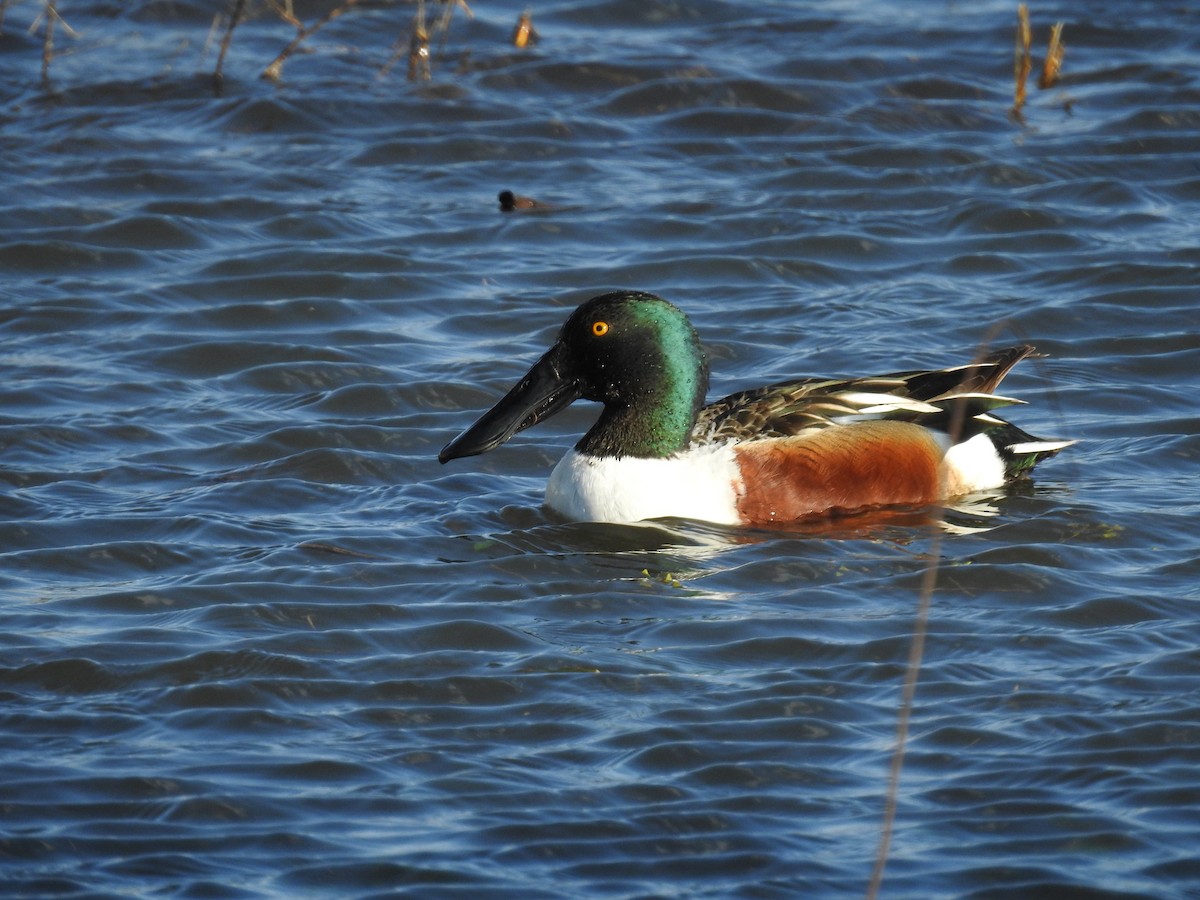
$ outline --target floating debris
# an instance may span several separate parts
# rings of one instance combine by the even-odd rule
[[[666,585],[675,588],[683,588],[683,584],[673,573],[667,572],[657,573],[651,573],[646,567],[642,571],[643,578],[638,580],[644,585],[649,586],[660,584]]]
[[[320,552],[363,559],[378,560],[382,557],[330,543],[319,541],[309,541],[298,544],[297,549],[310,552]]]

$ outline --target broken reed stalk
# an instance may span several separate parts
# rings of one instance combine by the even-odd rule
[[[473,11],[465,0],[439,0],[444,6],[431,27],[426,26],[425,0],[417,0],[417,10],[407,44],[408,52],[407,81],[426,81],[431,79],[431,66],[432,58],[431,43],[433,38],[440,36],[439,54],[444,47],[455,8],[460,6],[468,17],[474,18]],[[393,43],[389,59],[378,69],[377,78],[384,79],[404,52],[405,43],[403,34]]]
[[[241,21],[244,11],[246,0],[235,0],[233,11],[231,12],[229,24],[222,39],[215,68],[213,74],[214,90],[219,92],[223,84],[223,63],[230,46],[234,30]]]
[[[333,8],[309,26],[300,28],[296,36],[284,49],[264,70],[261,77],[269,80],[276,81],[280,80],[283,65],[302,42],[322,28],[331,21],[359,4],[359,0],[344,0],[341,4]]]
[[[393,43],[389,57],[379,69],[376,75],[377,81],[386,78],[395,64],[403,54],[404,50],[404,42],[402,33]]]
[[[532,22],[531,10],[527,7],[519,17],[511,38],[512,44],[519,49],[524,49],[536,42],[539,36]]]
[[[42,54],[41,78],[44,88],[48,89],[50,85],[49,69],[53,54],[53,35],[56,18],[56,0],[46,0],[46,16],[44,40]]]
[[[420,80],[427,81],[431,79],[430,58],[430,43],[425,24],[425,11],[424,0],[418,0],[418,9],[414,19],[413,28],[409,44],[409,51],[407,73],[407,80],[411,82]]]
[[[209,30],[201,47],[199,56],[202,60],[207,54],[214,42],[219,29],[220,29],[223,17],[221,13],[217,12],[213,17]]]
[[[1064,54],[1064,47],[1061,39],[1064,23],[1059,21],[1053,27],[1051,33],[1047,50],[1047,54],[1038,83],[1039,89],[1046,89],[1051,87],[1058,81]]]
[[[1026,100],[1026,84],[1032,68],[1031,46],[1032,42],[1032,33],[1027,5],[1021,2],[1018,6],[1018,23],[1015,42],[1014,65],[1014,76],[1015,80],[1014,99],[1012,111],[1018,115]]]
[[[293,7],[292,0],[285,0],[283,5],[280,4],[280,0],[267,0],[269,6],[286,22],[299,30],[303,28],[302,22],[295,16]]]
[[[449,28],[456,8],[461,6],[468,18],[474,18],[474,14],[466,0],[439,0],[443,5],[443,10],[434,26],[433,33],[440,36],[439,55],[444,51],[448,38]]]
[[[425,22],[414,22],[413,27],[413,36],[408,43],[408,81],[413,82],[426,82],[434,76],[430,70],[430,34],[425,30]]]
[[[1027,97],[1027,83],[1033,64],[1031,54],[1032,32],[1027,4],[1020,3],[1017,10],[1018,18],[1015,47],[1014,70],[1015,83],[1014,100],[1011,113],[1014,118],[1019,119]],[[1038,81],[1038,87],[1043,90],[1054,86],[1059,80],[1065,49],[1062,40],[1064,22],[1058,22],[1052,27],[1045,58]]]

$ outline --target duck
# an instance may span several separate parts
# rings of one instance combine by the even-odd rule
[[[441,464],[488,452],[582,398],[603,405],[594,424],[552,470],[546,486],[545,505],[567,521],[633,523],[665,518],[690,519],[731,526],[772,526],[884,507],[926,507],[1006,485],[1074,442],[1036,438],[994,414],[994,410],[1024,402],[994,392],[1018,361],[1040,355],[1031,344],[1008,347],[961,366],[855,378],[804,378],[751,388],[706,404],[710,370],[696,330],[684,312],[657,294],[629,290],[605,293],[585,301],[565,320],[553,345],[499,401],[438,453]]]

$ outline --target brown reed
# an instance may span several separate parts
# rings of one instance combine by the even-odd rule
[[[429,35],[426,28],[424,0],[418,0],[418,10],[415,16],[409,44],[407,75],[408,82],[431,80],[430,55],[430,44]]]
[[[46,0],[45,13],[46,18],[42,57],[41,76],[43,87],[48,90],[50,86],[49,68],[53,55],[53,36],[55,23],[57,19],[56,0]]]
[[[933,595],[937,587],[944,529],[944,509],[940,509],[929,524],[930,543],[923,572],[899,707],[897,711],[896,735],[891,758],[878,846],[865,896],[869,900],[878,900],[890,851],[898,807],[900,784],[926,640],[928,634]],[[984,358],[986,349],[1004,329],[1018,330],[1012,322],[1004,320],[991,327],[983,337],[971,366],[964,370],[961,383],[965,385],[977,368],[977,364]],[[953,442],[957,442],[965,424],[966,406],[955,404],[947,430]]]
[[[303,28],[303,24],[295,15],[292,0],[283,0],[282,4],[279,0],[266,0],[268,6],[282,19],[289,24],[298,29]]]
[[[1032,68],[1031,46],[1032,42],[1032,32],[1027,4],[1021,2],[1017,7],[1018,21],[1016,33],[1014,61],[1014,76],[1015,80],[1014,99],[1012,110],[1014,114],[1019,114],[1026,101],[1026,88],[1027,80]]]
[[[223,85],[223,64],[231,43],[234,30],[242,20],[245,10],[246,0],[235,0],[234,6],[230,16],[228,25],[222,39],[213,75],[213,81],[214,91],[219,94]]]
[[[60,24],[65,32],[73,38],[78,38],[79,34],[62,18],[57,9],[57,0],[43,0],[43,9],[30,26],[29,33],[35,32],[39,24],[44,21],[44,34],[42,56],[41,77],[43,88],[48,91],[51,89],[50,74],[50,65],[54,57],[54,34],[56,24]]]
[[[309,26],[304,26],[296,20],[298,27],[297,35],[292,40],[284,49],[263,71],[261,77],[268,80],[277,81],[281,79],[282,67],[287,60],[304,41],[332,21],[359,4],[359,0],[344,0],[339,5],[332,8]]]
[[[540,37],[532,22],[531,10],[527,7],[519,17],[511,38],[512,44],[519,49],[523,49],[535,43]]]
[[[1028,8],[1025,3],[1020,3],[1017,8],[1018,22],[1016,33],[1014,64],[1014,76],[1015,80],[1014,97],[1011,113],[1014,118],[1019,119],[1027,98],[1027,82],[1033,66],[1031,53],[1032,33]],[[1038,87],[1043,90],[1054,86],[1059,80],[1064,54],[1064,45],[1062,41],[1064,22],[1058,22],[1052,27],[1045,58],[1038,81]]]
[[[467,17],[474,19],[474,14],[466,0],[438,0],[443,6],[442,12],[434,26],[433,34],[440,36],[439,53],[443,52],[447,40],[450,26],[455,9],[461,7]]]
[[[1046,89],[1051,87],[1058,81],[1064,54],[1064,46],[1061,39],[1064,26],[1064,22],[1058,22],[1053,27],[1051,33],[1047,50],[1047,54],[1038,83],[1040,89]]]

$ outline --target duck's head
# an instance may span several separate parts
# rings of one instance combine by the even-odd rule
[[[555,414],[580,397],[605,404],[604,413],[576,448],[582,452],[598,455],[660,457],[685,447],[707,389],[707,364],[694,329],[682,311],[656,295],[639,292],[616,292],[597,296],[578,307],[564,323],[555,343],[505,396],[465,432],[445,446],[438,456],[441,462],[487,452],[506,442],[515,434]]]

